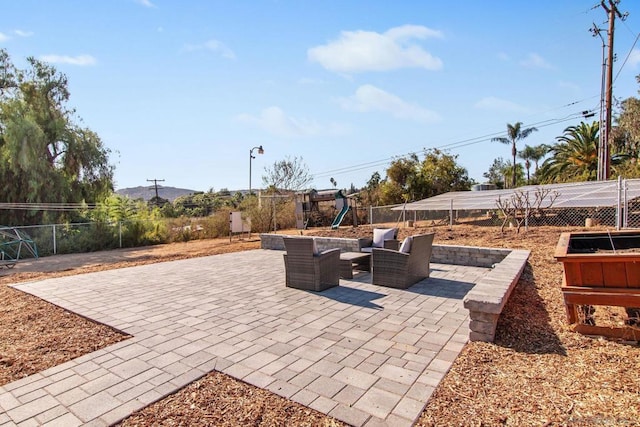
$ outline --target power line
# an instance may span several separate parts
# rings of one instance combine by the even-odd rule
[[[395,159],[407,156],[417,151],[424,151],[427,149],[423,148],[421,150],[417,150],[402,154],[391,156],[386,158],[331,170],[312,174],[314,179],[322,178],[333,175],[341,175],[347,173],[355,172],[389,164]],[[450,150],[489,141],[494,137],[504,134],[504,130],[480,136],[431,147],[435,149],[445,149]],[[596,109],[571,114],[562,118],[550,119],[544,120],[527,125],[526,127],[536,127],[541,128],[555,125],[569,121],[585,115],[585,113],[590,113]],[[566,106],[573,105],[584,100],[573,102]]]
[[[637,43],[640,38],[640,33],[638,33],[630,49],[625,58],[616,75],[613,81],[615,82],[626,64],[632,53]]]
[[[97,204],[73,203],[11,203],[8,202],[4,203],[0,203],[0,209],[19,210],[31,210],[54,211],[64,211],[91,210],[96,208]]]

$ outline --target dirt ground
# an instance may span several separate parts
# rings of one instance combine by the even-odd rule
[[[468,343],[428,403],[417,425],[421,426],[502,425],[615,425],[640,426],[640,348],[636,341],[618,341],[576,334],[567,324],[560,289],[562,266],[554,261],[553,252],[560,233],[570,229],[536,228],[517,234],[510,229],[502,235],[498,228],[455,226],[451,232],[446,227],[401,229],[400,236],[436,230],[435,243],[530,249],[529,263],[501,316],[495,343]],[[6,286],[16,282],[207,255],[258,248],[259,240],[257,236],[247,241],[220,239],[87,254],[56,256],[19,264],[12,270],[0,270],[0,296],[4,304],[0,308],[0,385],[34,373],[126,338],[110,328],[99,325]],[[124,426],[175,425],[282,426],[344,425],[310,409],[215,372],[122,421]],[[595,320],[617,326],[624,322],[624,310],[598,308]],[[368,227],[318,231],[313,234],[353,237],[372,234]]]

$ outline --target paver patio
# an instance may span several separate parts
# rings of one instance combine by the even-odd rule
[[[45,280],[14,286],[66,309],[129,333],[132,338],[31,376],[0,387],[0,425],[110,425],[215,369],[356,426],[392,425],[411,426],[469,338],[468,313],[463,307],[463,297],[489,269],[431,263],[431,277],[404,291],[371,285],[369,273],[362,273],[349,280],[340,280],[340,286],[317,294],[284,287],[284,267],[281,251],[255,250]]]

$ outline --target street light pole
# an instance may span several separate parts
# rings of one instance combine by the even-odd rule
[[[251,184],[252,176],[252,160],[255,158],[252,153],[255,149],[259,150],[256,152],[259,154],[264,154],[264,150],[262,146],[262,145],[258,146],[257,146],[250,149],[249,170],[249,195],[253,194],[252,193],[252,188]]]

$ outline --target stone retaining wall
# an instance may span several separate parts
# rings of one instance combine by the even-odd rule
[[[518,250],[448,245],[433,245],[433,249],[431,261],[435,263],[462,265],[491,268],[490,272],[478,281],[464,299],[464,307],[469,310],[471,322],[469,340],[474,341],[480,341],[493,342],[499,316],[519,279],[526,265],[530,252],[525,250]],[[340,248],[342,252],[359,252],[360,248],[359,239],[347,238],[313,237],[320,252],[332,248]],[[267,249],[284,250],[283,235],[273,234],[261,234],[261,249]]]
[[[340,248],[342,252],[360,252],[359,239],[347,238],[317,237],[312,237],[316,242],[316,246],[319,251],[336,248]],[[261,244],[261,249],[281,250],[285,250],[283,239],[284,235],[274,234],[260,234]]]
[[[494,265],[491,271],[477,282],[464,299],[464,307],[468,309],[470,314],[470,341],[494,342],[498,319],[511,293],[515,287],[526,265],[530,252],[526,250],[510,250],[509,254],[499,263]]]
[[[446,245],[439,245],[435,244],[433,248],[431,261],[436,263],[482,267],[491,268],[494,264],[498,264],[512,251],[508,249],[487,248],[477,247]],[[313,238],[319,251],[335,248],[340,248],[342,252],[359,252],[361,247],[359,243],[361,239],[349,238],[319,237],[307,237]],[[284,250],[283,235],[277,234],[260,234],[262,249],[280,250]]]
[[[509,249],[503,249],[465,246],[447,245],[433,245],[433,251],[431,261],[437,263],[491,268],[495,265],[500,263],[512,251]]]

